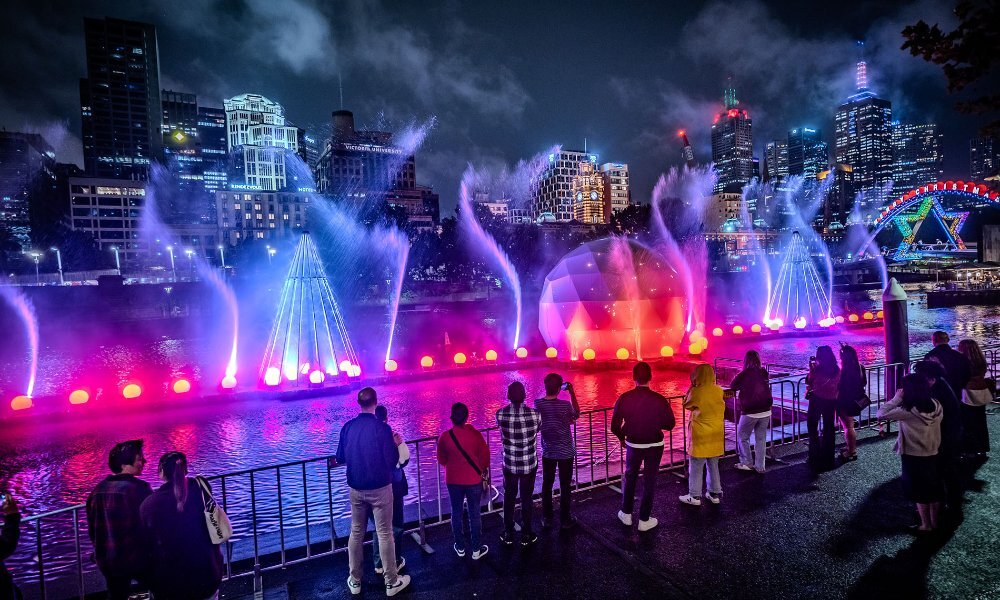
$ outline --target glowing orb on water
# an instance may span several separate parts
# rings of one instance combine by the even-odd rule
[[[795,329],[804,329],[807,325],[807,321],[804,317],[800,317],[793,322]]]
[[[831,317],[828,317],[821,320],[817,323],[822,327],[827,328],[833,326],[837,322],[835,318]]]
[[[689,341],[693,343],[696,342],[704,337],[700,330],[693,330],[689,335]]]
[[[857,314],[851,314],[848,319],[850,323],[855,323],[859,321],[859,318]]]
[[[723,335],[723,331],[721,328],[717,327],[712,330],[712,332],[713,336],[718,337],[722,336]]]
[[[874,315],[871,311],[867,311],[863,314],[863,318],[866,320],[870,320],[874,319]]]
[[[582,355],[585,360],[594,360],[596,356],[596,353],[592,348],[588,348],[583,351]]]
[[[498,358],[498,354],[494,349],[493,351],[492,349],[487,351],[485,355],[485,359],[488,361],[496,361]]]
[[[90,398],[90,395],[88,391],[83,389],[79,389],[72,391],[69,395],[69,403],[75,405],[84,404],[88,402]]]
[[[740,325],[735,325],[732,329],[732,333],[736,335],[742,335],[744,332],[744,328]]]
[[[398,369],[398,365],[396,361],[392,359],[388,359],[390,360],[386,360],[384,367],[387,372],[394,372]]]
[[[526,348],[524,347],[517,348],[515,355],[516,353],[517,358],[523,359],[527,357],[528,356],[528,352]]]
[[[172,391],[176,394],[183,394],[189,392],[191,389],[191,385],[189,381],[182,378],[183,379],[178,379],[173,382],[171,387]]]
[[[349,365],[347,372],[348,377],[359,377],[361,374],[361,369],[360,365]]]
[[[666,345],[660,348],[660,353],[661,357],[669,358],[674,356],[674,350],[670,345]]]
[[[550,359],[552,359],[557,358],[558,354],[558,352],[556,348],[552,347],[548,347],[545,352],[545,356]]]
[[[876,318],[880,319],[884,318],[884,313],[882,310],[878,310],[875,316],[876,316]]]
[[[420,362],[420,366],[424,368],[428,368],[432,367],[434,362],[432,357],[426,355],[421,358]]]
[[[123,387],[121,392],[123,397],[127,399],[132,399],[140,397],[143,391],[140,385],[133,383],[129,383]]]
[[[33,405],[32,399],[30,397],[22,395],[18,395],[12,399],[10,405],[13,410],[23,410],[31,408]]]
[[[697,342],[691,343],[688,347],[688,353],[691,355],[699,355],[702,351],[701,345]]]
[[[280,384],[281,380],[281,375],[280,370],[276,367],[269,367],[265,373],[264,379],[264,383],[269,386],[276,386]]]
[[[221,387],[228,390],[233,389],[237,386],[237,381],[235,377],[231,375],[227,375],[222,379],[221,383]]]
[[[619,348],[616,352],[616,358],[620,360],[625,360],[629,358],[629,351],[625,348]]]
[[[751,327],[751,332],[754,333],[760,333],[761,331],[761,327],[760,325],[755,323]]]
[[[309,375],[309,380],[311,384],[317,385],[322,384],[325,380],[325,375],[322,371],[314,370]]]
[[[467,356],[463,353],[460,352],[455,354],[453,360],[456,365],[461,365],[467,363]]]
[[[835,322],[838,324],[843,324],[845,321],[844,317],[839,315],[835,317]]]
[[[350,361],[345,359],[340,362],[338,366],[339,370],[346,373],[349,372],[351,364]]]

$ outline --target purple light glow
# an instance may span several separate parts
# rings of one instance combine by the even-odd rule
[[[34,390],[38,359],[38,349],[39,343],[38,324],[33,305],[17,288],[5,285],[0,285],[0,294],[14,309],[21,321],[24,328],[28,343],[29,357],[29,369],[25,395],[31,399]]]

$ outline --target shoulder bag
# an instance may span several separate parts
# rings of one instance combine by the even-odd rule
[[[453,429],[449,429],[449,434],[453,442],[468,463],[481,478],[483,490],[485,492],[489,492],[490,488],[490,484],[489,473],[485,472],[474,462],[470,456],[464,449],[459,442],[455,434]]]
[[[233,531],[231,523],[227,515],[221,507],[216,502],[212,496],[209,486],[204,478],[199,476],[195,478],[201,491],[204,504],[204,514],[209,535],[213,544],[218,545],[227,541],[232,537]]]

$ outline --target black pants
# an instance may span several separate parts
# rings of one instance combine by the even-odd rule
[[[533,508],[533,494],[534,484],[537,472],[537,468],[526,474],[514,474],[504,469],[503,477],[504,483],[503,515],[505,529],[508,535],[512,535],[514,531],[514,514],[516,501],[519,494],[521,501],[522,535],[530,535],[533,530],[532,524]]]
[[[961,408],[963,427],[963,451],[970,454],[989,452],[990,447],[989,434],[987,422],[986,406],[972,406],[962,403]]]
[[[132,576],[113,576],[105,575],[107,586],[107,598],[110,600],[127,600],[131,594],[132,584]]]
[[[643,476],[643,492],[640,504],[640,520],[645,521],[649,519],[651,513],[655,490],[656,479],[664,449],[663,445],[646,448],[634,448],[630,446],[626,446],[626,466],[625,481],[623,487],[622,512],[631,515],[633,509],[634,499],[638,476],[641,468]]]
[[[809,462],[811,466],[822,468],[832,467],[834,463],[836,432],[835,410],[836,404],[835,400],[815,397],[809,400],[807,412],[807,421],[809,440]],[[822,419],[822,431],[820,431],[819,423]]]
[[[559,473],[560,491],[560,515],[561,521],[564,525],[570,519],[573,458],[557,459],[543,458],[543,473],[542,496],[543,517],[550,521],[553,516],[553,503],[552,494],[557,468]]]

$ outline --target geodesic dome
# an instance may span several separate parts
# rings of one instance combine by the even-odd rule
[[[619,348],[628,349],[631,358],[646,358],[658,356],[662,346],[669,345],[676,350],[683,335],[686,317],[686,304],[683,282],[665,257],[637,242],[624,238],[606,238],[583,244],[563,257],[545,278],[539,304],[539,328],[547,344],[569,354],[571,359],[579,359],[586,348],[592,348],[599,359],[613,358]]]

